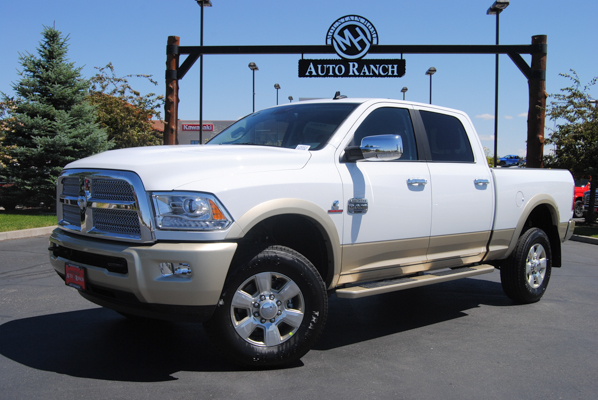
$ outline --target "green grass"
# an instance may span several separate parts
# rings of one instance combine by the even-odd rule
[[[4,232],[18,230],[42,227],[57,225],[57,219],[56,215],[36,210],[26,210],[4,211],[0,210],[0,232]]]
[[[574,234],[578,235],[587,236],[598,238],[598,226],[579,226],[575,228],[574,233]]]

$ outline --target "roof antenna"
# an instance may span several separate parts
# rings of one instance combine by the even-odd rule
[[[348,97],[345,95],[341,95],[340,91],[337,91],[334,96],[333,99],[334,100],[346,98]]]

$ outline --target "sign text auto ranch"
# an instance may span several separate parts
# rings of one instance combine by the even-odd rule
[[[303,59],[299,61],[299,77],[364,77],[393,78],[405,76],[405,59],[382,60],[370,59],[364,59],[352,61],[348,60],[313,60]]]

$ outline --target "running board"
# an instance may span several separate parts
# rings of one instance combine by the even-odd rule
[[[336,293],[339,298],[348,298],[353,299],[412,288],[464,278],[493,272],[495,268],[491,265],[477,265],[427,273],[420,275],[366,283],[336,290]]]

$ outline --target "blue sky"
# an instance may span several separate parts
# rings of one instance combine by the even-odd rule
[[[12,83],[18,81],[19,53],[35,53],[44,25],[52,25],[70,37],[69,59],[83,68],[83,75],[88,78],[95,74],[95,68],[113,62],[118,76],[129,74],[151,74],[160,84],[154,87],[142,81],[132,81],[133,86],[145,93],[165,94],[165,51],[168,35],[180,36],[181,45],[199,46],[200,36],[199,24],[200,9],[194,0],[105,0],[100,2],[87,0],[18,1],[0,0],[0,55],[0,91],[12,95]],[[256,110],[276,104],[275,82],[280,84],[279,98],[282,103],[289,97],[331,97],[338,90],[350,97],[402,98],[401,87],[408,86],[407,99],[427,103],[429,99],[429,79],[424,72],[433,65],[438,71],[433,77],[433,102],[439,105],[464,110],[472,119],[484,146],[493,149],[494,116],[494,55],[406,55],[406,75],[397,79],[370,79],[356,78],[334,79],[297,78],[298,55],[273,55],[209,56],[204,59],[204,120],[236,119],[252,111],[252,76],[247,64],[254,61],[260,69],[256,73]],[[328,27],[341,16],[355,14],[367,18],[377,29],[380,44],[494,44],[496,18],[485,14],[493,0],[397,0],[391,1],[335,0],[306,2],[283,0],[212,0],[213,7],[204,9],[204,45],[324,45]],[[545,34],[548,38],[547,93],[556,93],[571,82],[558,74],[575,69],[584,85],[598,74],[597,30],[598,0],[511,0],[510,5],[500,16],[500,44],[529,44],[533,35]],[[507,56],[500,56],[500,70],[498,155],[525,154],[528,103],[527,80]],[[199,62],[180,81],[179,119],[199,119]],[[330,58],[326,56],[305,55],[305,58]],[[392,56],[371,55],[365,57],[388,58]],[[547,129],[554,125],[552,121],[546,121]],[[594,89],[591,94],[598,98],[598,90]],[[531,57],[523,56],[529,64]]]

